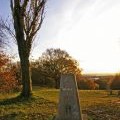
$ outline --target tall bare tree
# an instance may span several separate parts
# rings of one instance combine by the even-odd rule
[[[32,90],[31,76],[30,71],[30,67],[29,58],[32,45],[33,42],[35,38],[36,34],[41,27],[42,21],[43,23],[44,15],[44,11],[46,0],[10,0],[11,10],[12,11],[13,23],[15,32],[15,36],[17,43],[18,47],[18,51],[20,59],[21,66],[22,82],[23,86],[21,94],[22,97],[26,97],[29,98],[31,96]]]

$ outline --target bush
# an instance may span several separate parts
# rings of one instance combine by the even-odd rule
[[[79,89],[86,90],[92,90],[99,89],[99,85],[97,84],[92,80],[83,79],[78,81],[77,80],[78,87]]]
[[[9,57],[2,52],[0,54],[0,93],[7,93],[15,91],[18,91],[19,89],[19,85],[17,80],[16,79],[14,66],[13,68],[10,63],[11,63],[11,61]]]

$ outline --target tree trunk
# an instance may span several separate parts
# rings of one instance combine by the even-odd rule
[[[57,82],[57,80],[55,80],[55,88],[58,89]]]
[[[120,89],[118,92],[118,96],[120,96]]]
[[[30,71],[29,57],[31,48],[32,47],[32,43],[34,39],[34,37],[37,32],[40,28],[43,21],[44,13],[44,9],[46,1],[47,0],[41,0],[39,1],[35,0],[35,2],[28,0],[20,1],[22,0],[11,0],[10,2],[14,25],[15,32],[15,36],[17,41],[18,49],[21,65],[22,83],[23,87],[22,89],[21,96],[24,97],[29,98],[31,96],[32,90],[31,76]]]
[[[24,57],[23,59],[21,56],[21,66],[22,80],[22,86],[23,84],[21,95],[22,97],[29,98],[32,94],[32,87],[31,74],[30,70],[29,57],[25,56]]]
[[[112,88],[110,91],[109,89],[110,95],[114,95],[113,94]]]
[[[60,79],[58,77],[55,81],[55,88],[58,89],[60,88]]]

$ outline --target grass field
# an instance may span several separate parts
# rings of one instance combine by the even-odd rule
[[[56,114],[58,102],[59,94],[59,90],[51,89],[42,89],[38,87],[34,87],[33,91],[34,97],[27,101],[25,100],[20,100],[17,98],[15,97],[19,94],[14,94],[0,95],[0,120],[52,120],[52,119]],[[107,92],[105,91],[81,91],[83,90],[79,91],[80,101],[83,113],[87,113],[89,117],[89,120],[120,120],[120,98],[119,98],[115,95],[109,96]]]

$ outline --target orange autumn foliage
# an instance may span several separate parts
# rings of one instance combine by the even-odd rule
[[[14,68],[10,66],[10,59],[7,55],[2,52],[0,52],[0,93],[4,93],[8,92],[6,93],[12,92],[16,90],[18,86],[18,83],[16,79],[15,73],[15,69]]]

